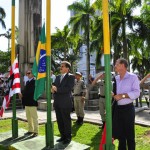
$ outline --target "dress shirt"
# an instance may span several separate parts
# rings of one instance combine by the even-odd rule
[[[35,77],[28,79],[27,83],[28,83]]]
[[[118,105],[124,105],[134,102],[132,101],[139,97],[140,93],[140,89],[139,82],[137,75],[136,75],[132,73],[126,72],[126,73],[123,79],[121,81],[120,79],[120,75],[116,76],[117,90],[117,94],[125,94],[127,93],[129,97],[130,98],[124,98],[118,101],[117,100]]]
[[[60,83],[64,77],[65,77],[66,73],[64,74],[62,74],[60,78]]]
[[[53,84],[54,82],[56,78],[57,77],[53,74],[52,73],[51,77]]]
[[[25,74],[24,79],[24,87],[26,84],[29,79]]]

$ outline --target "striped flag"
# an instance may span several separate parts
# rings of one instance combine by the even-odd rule
[[[9,82],[9,89],[10,87],[9,91],[4,97],[3,103],[0,111],[0,117],[3,117],[3,114],[6,108],[7,109],[9,106],[11,97],[15,94],[20,93],[21,93],[20,78],[18,63],[18,59],[17,57],[14,61],[14,62],[11,67],[9,75],[9,80],[8,78]]]
[[[106,124],[105,122],[104,128],[102,134],[101,142],[100,143],[99,150],[105,150],[106,140],[106,134],[107,136],[106,131]],[[114,138],[112,138],[112,143],[114,148]]]
[[[10,79],[12,76],[12,85],[10,87],[10,96],[12,97],[14,94],[21,93],[21,89],[20,86],[21,88],[20,83],[20,77],[19,70],[18,59],[17,57],[14,61],[14,63],[12,65],[10,72]]]
[[[102,134],[102,136],[100,144],[99,150],[104,150],[105,149],[104,146],[106,143],[106,125],[105,123],[104,128]]]
[[[10,102],[10,98],[9,95],[5,95],[7,96],[4,96],[4,98],[2,106],[0,112],[0,117],[3,117],[3,114],[6,108],[7,110],[8,107]]]

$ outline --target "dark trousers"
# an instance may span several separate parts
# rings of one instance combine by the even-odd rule
[[[113,126],[116,126],[112,128],[114,129],[112,130],[116,130],[112,132],[114,133],[115,132],[117,136],[116,136],[119,141],[119,145],[118,150],[127,150],[127,146],[128,148],[128,150],[135,150],[135,131],[134,127],[135,117],[135,110],[133,104],[127,104],[129,105],[117,106],[117,107],[115,111],[114,117],[113,120]]]
[[[67,139],[71,139],[71,119],[70,115],[71,111],[71,108],[61,108],[55,107],[56,116],[58,125],[58,128],[62,138]]]

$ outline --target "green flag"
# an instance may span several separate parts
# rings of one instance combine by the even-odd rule
[[[38,45],[36,53],[36,57],[33,65],[32,72],[36,79],[35,84],[34,100],[39,100],[37,99],[41,96],[45,89],[46,72],[46,44],[45,29],[45,25],[44,23],[41,33],[40,38],[38,44]]]

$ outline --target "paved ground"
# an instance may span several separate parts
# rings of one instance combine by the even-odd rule
[[[61,143],[56,142],[56,140],[60,137],[54,136],[54,147],[52,148],[46,147],[46,143],[45,136],[40,136],[35,137],[24,135],[25,131],[26,133],[27,131],[23,129],[19,129],[18,134],[19,134],[18,137],[19,138],[13,139],[11,137],[12,132],[10,131],[4,133],[0,133],[0,144],[4,146],[9,146],[11,145],[11,147],[14,147],[10,149],[22,150],[89,150],[90,148],[90,146],[83,144],[78,143],[73,141],[71,141],[71,143],[67,145]]]
[[[137,108],[135,107],[136,114],[135,121],[136,124],[147,126],[150,126],[150,113],[149,115],[150,109],[146,107],[148,106],[143,106],[145,107],[139,107]],[[99,112],[100,111],[89,111],[85,110],[85,114],[84,121],[86,122],[90,122],[96,124],[101,124],[102,122],[101,123],[101,118]],[[39,124],[42,124],[46,122],[47,118],[47,113],[46,111],[38,110],[39,122]],[[17,115],[18,119],[25,120],[26,120],[25,111],[24,109],[18,109],[17,111]],[[11,118],[12,116],[12,112],[13,111],[9,110],[5,112],[3,118]],[[52,121],[56,121],[56,118],[55,113],[53,110],[51,113],[52,117]],[[72,113],[71,116],[72,119],[76,119],[76,117],[75,113]]]
[[[60,143],[56,143],[56,141],[58,138],[59,137],[54,137],[54,149],[53,149],[46,147],[45,146],[45,136],[39,136],[35,138],[32,138],[24,136],[24,133],[27,132],[23,129],[19,129],[19,137],[16,139],[15,140],[11,138],[12,136],[12,131],[11,131],[4,133],[0,133],[0,144],[6,145],[10,145],[20,150],[29,150],[33,149],[40,150],[50,150],[48,149],[55,150],[84,150],[89,149],[89,146],[71,141],[71,143],[69,145],[65,146]],[[135,123],[141,125],[146,126],[150,126],[150,109],[145,106],[143,107],[135,108],[136,115],[135,119]],[[102,124],[100,114],[99,116],[99,111],[85,111],[85,116],[84,121],[86,122],[90,122],[96,124]],[[46,111],[38,110],[39,122],[39,124],[42,124],[46,122],[47,120],[47,113]],[[18,119],[26,121],[25,110],[23,109],[18,109],[17,112],[17,117]],[[11,110],[7,110],[4,114],[3,119],[10,118],[12,117],[12,112]],[[52,117],[52,121],[55,121],[56,119],[55,113],[53,110],[51,113]],[[76,119],[76,117],[75,113],[72,113],[71,116],[72,119]]]

